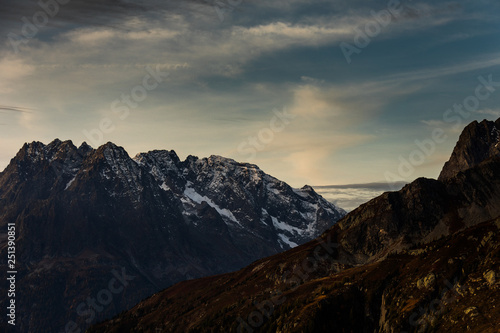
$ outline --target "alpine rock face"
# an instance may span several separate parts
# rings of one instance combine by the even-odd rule
[[[69,141],[56,140],[47,145],[38,142],[26,143],[0,176],[0,255],[6,257],[7,223],[16,223],[16,234],[18,305],[17,328],[21,331],[54,332],[79,332],[89,325],[126,309],[145,297],[179,281],[236,270],[260,258],[281,252],[314,239],[346,214],[343,210],[323,199],[309,185],[297,190],[266,174],[256,166],[217,156],[200,159],[191,155],[182,162],[174,151],[153,151],[130,158],[124,149],[109,142],[95,150],[84,143],[78,148]],[[5,324],[7,319],[2,315],[0,323]],[[0,297],[3,301],[7,293],[3,291]]]
[[[237,272],[184,282],[156,294],[110,321],[91,327],[91,333],[105,333],[153,331],[172,332],[378,332],[382,333],[407,332],[498,332],[500,313],[498,302],[500,295],[500,158],[498,152],[500,119],[496,121],[473,122],[465,128],[450,159],[444,167],[439,180],[420,178],[396,192],[387,192],[355,209],[315,240],[282,253],[262,259]]]
[[[500,156],[500,118],[494,122],[485,120],[479,123],[475,121],[469,124],[463,131],[450,159],[445,165],[438,179],[443,180],[450,178],[460,171],[464,171],[476,165],[490,157],[496,156]]]

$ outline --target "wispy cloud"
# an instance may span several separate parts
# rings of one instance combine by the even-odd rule
[[[207,12],[210,7],[205,1],[197,0],[170,1],[152,0],[145,2],[134,2],[123,0],[72,0],[60,6],[56,16],[49,21],[49,26],[61,28],[61,24],[68,24],[73,26],[77,24],[89,26],[110,26],[118,29],[124,21],[134,17],[155,16],[161,14],[179,12],[183,6],[190,4],[207,7]],[[1,30],[3,32],[7,29],[11,29],[16,27],[22,23],[21,18],[26,16],[29,20],[33,15],[41,10],[40,5],[36,2],[21,0],[5,0],[0,15],[0,19],[3,23]]]
[[[0,45],[0,93],[2,117],[10,117],[0,134],[4,161],[13,155],[23,141],[34,139],[50,141],[56,136],[84,141],[82,130],[96,128],[104,117],[116,119],[110,104],[142,81],[148,66],[170,72],[170,77],[131,113],[127,121],[117,121],[115,131],[105,137],[133,150],[147,150],[152,147],[175,149],[187,154],[221,154],[238,159],[237,144],[269,125],[272,109],[286,107],[298,118],[260,152],[255,162],[269,172],[298,186],[307,183],[361,182],[382,178],[383,171],[414,140],[413,135],[424,127],[407,112],[411,107],[423,120],[437,117],[422,101],[433,103],[438,100],[440,91],[424,92],[430,85],[452,80],[452,76],[500,65],[499,51],[492,47],[482,51],[469,37],[493,30],[494,21],[481,20],[485,10],[465,10],[473,1],[436,3],[428,1],[404,1],[404,13],[375,38],[356,64],[347,66],[337,45],[343,41],[353,41],[357,29],[374,20],[371,12],[386,9],[387,4],[364,0],[337,0],[245,1],[221,23],[210,2],[203,0],[180,1],[72,0],[35,36],[15,54],[7,41]],[[20,32],[23,17],[30,19],[40,8],[36,1],[7,0],[0,14],[0,34],[5,38],[8,32]],[[456,40],[467,54],[430,50],[429,45],[436,41]],[[471,31],[461,24],[473,21],[475,26],[488,22],[489,26]],[[471,89],[458,81],[452,88],[458,95]],[[417,48],[429,51],[417,59],[409,52]],[[381,163],[365,166],[366,154]],[[493,105],[485,105],[484,112],[497,112]],[[457,22],[461,23],[459,31],[452,27]],[[426,39],[430,34],[438,36],[433,40]]]
[[[16,112],[25,113],[29,113],[33,111],[33,109],[26,108],[13,106],[0,105],[0,112]]]
[[[500,109],[492,109],[486,108],[488,109],[482,109],[475,112],[479,114],[481,115],[484,115],[496,117],[496,118],[500,117]]]
[[[493,53],[495,54],[484,55],[482,59],[462,62],[448,66],[440,66],[436,68],[428,68],[421,70],[416,70],[414,71],[401,73],[383,78],[383,82],[386,83],[399,84],[432,79],[454,75],[477,70],[491,67],[500,66],[500,53]]]

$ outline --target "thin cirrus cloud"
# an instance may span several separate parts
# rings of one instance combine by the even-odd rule
[[[57,50],[56,58],[50,57],[55,62],[67,61],[72,58],[74,62],[92,61],[91,56],[97,52],[103,59],[103,49],[93,49],[88,47],[108,45],[110,53],[114,51],[124,52],[130,57],[120,57],[125,59],[136,56],[139,48],[132,41],[137,40],[140,45],[154,50],[168,52],[168,58],[178,57],[204,63],[225,62],[239,66],[265,53],[273,52],[292,47],[317,46],[335,43],[351,39],[355,28],[374,20],[369,14],[348,16],[336,16],[323,18],[317,23],[294,23],[278,21],[250,26],[234,26],[223,28],[212,25],[210,33],[205,33],[205,27],[187,17],[166,10],[155,15],[157,19],[152,20],[144,14],[120,23],[121,30],[92,24],[71,30],[61,36],[62,40],[47,44],[53,49]],[[88,12],[94,10],[121,18],[129,11],[137,13],[135,5],[116,12],[107,11],[107,6],[89,6]],[[402,16],[397,23],[398,27],[387,31],[392,32],[401,32],[400,26],[406,23],[414,29],[415,18],[411,16],[411,23]],[[146,13],[152,12],[144,8],[140,9]],[[173,39],[181,33],[181,38]],[[74,8],[80,8],[78,2]],[[203,66],[192,66],[197,69]],[[240,73],[236,70],[229,73]],[[202,59],[195,55],[203,55]],[[305,22],[312,21],[306,18]],[[61,19],[68,18],[63,15]],[[426,14],[420,14],[427,18]],[[100,20],[98,14],[96,20]],[[120,44],[118,48],[113,47]],[[228,74],[223,72],[217,74]]]
[[[0,47],[0,101],[4,106],[0,122],[11,124],[17,131],[2,131],[0,165],[4,166],[23,142],[33,139],[51,141],[55,136],[84,142],[83,130],[95,128],[103,117],[112,117],[116,129],[103,138],[124,146],[131,153],[154,148],[174,149],[182,155],[195,154],[202,156],[218,154],[241,160],[248,158],[238,150],[238,145],[268,126],[274,109],[286,108],[297,117],[268,144],[264,145],[252,161],[268,172],[294,185],[379,181],[385,170],[410,148],[413,140],[421,137],[428,125],[422,122],[439,118],[446,105],[467,96],[478,75],[499,65],[500,50],[478,44],[477,40],[495,32],[491,11],[470,1],[438,3],[424,1],[402,2],[403,13],[381,30],[348,66],[338,46],[340,42],[353,43],[358,30],[374,20],[371,13],[386,9],[387,3],[376,4],[366,1],[309,1],[241,2],[220,21],[213,4],[205,1],[95,1],[72,0],[15,54],[7,38]],[[171,73],[125,120],[117,119],[111,110],[111,103],[141,82],[148,68],[156,68]],[[21,31],[23,17],[31,18],[40,9],[35,2],[9,0],[0,14],[2,36]],[[425,175],[433,175],[450,145],[445,145],[429,162]],[[18,104],[37,113],[24,113],[6,109]],[[480,109],[496,110],[494,96]],[[377,160],[367,166],[364,158],[367,154]],[[493,112],[485,112],[476,117],[494,117]]]
[[[32,109],[22,107],[12,106],[0,105],[0,112],[8,112],[21,113],[32,112]]]
[[[123,22],[131,17],[142,16],[153,16],[159,12],[173,12],[178,11],[182,4],[188,3],[204,5],[204,1],[193,1],[189,0],[181,1],[171,1],[167,2],[158,0],[151,0],[143,2],[133,2],[121,0],[72,0],[64,4],[58,4],[57,9],[52,6],[50,10],[55,10],[55,15],[49,20],[48,25],[60,28],[61,24],[93,26],[111,26],[119,29]],[[38,12],[42,10],[41,6],[36,2],[30,1],[24,1],[6,0],[2,12],[0,12],[0,20],[4,23],[8,23],[2,25],[2,32],[8,31],[22,24],[22,16],[30,19]]]

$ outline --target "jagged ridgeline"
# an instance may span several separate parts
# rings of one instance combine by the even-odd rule
[[[85,143],[77,148],[69,141],[56,140],[46,145],[39,142],[26,143],[0,175],[0,229],[6,234],[8,223],[16,223],[17,279],[17,328],[22,332],[75,332],[132,306],[142,299],[179,281],[233,271],[261,258],[281,252],[314,239],[344,216],[345,212],[322,198],[309,185],[297,190],[266,174],[256,166],[217,156],[202,159],[192,156],[181,162],[174,151],[153,151],[130,158],[124,149],[109,142],[95,150]],[[2,236],[0,256],[6,257],[6,237]],[[7,317],[1,316],[0,323],[5,328]],[[3,303],[7,293],[2,291],[0,296]]]
[[[238,272],[183,282],[154,295],[113,319],[92,327],[90,333],[147,332],[276,332],[284,333],[327,332],[500,332],[500,283],[498,278],[500,263],[500,120],[471,123],[463,132],[450,160],[444,167],[439,180],[420,178],[396,192],[385,193],[354,210],[314,241],[256,262]]]

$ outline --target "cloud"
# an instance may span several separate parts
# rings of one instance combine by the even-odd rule
[[[72,25],[77,24],[88,26],[117,26],[122,24],[124,20],[128,20],[133,17],[152,17],[170,12],[179,12],[185,4],[196,4],[200,6],[208,7],[206,2],[193,0],[173,1],[150,0],[143,2],[133,2],[125,0],[72,0],[64,4],[58,4],[54,17],[51,17],[49,25],[61,28],[63,23]],[[39,2],[23,0],[5,0],[3,4],[3,8],[0,14],[0,20],[3,22],[2,29],[17,27],[22,26],[22,16],[31,19],[34,14],[43,10]],[[52,3],[49,1],[42,1],[42,3]],[[53,5],[50,10],[56,9]]]
[[[372,135],[361,131],[356,127],[361,122],[378,117],[380,112],[379,103],[370,100],[370,96],[377,100],[382,97],[371,96],[371,92],[363,92],[361,87],[356,92],[358,99],[355,103],[347,97],[350,93],[354,93],[354,88],[349,86],[345,87],[320,83],[321,84],[300,84],[290,87],[291,96],[290,103],[287,108],[295,117],[283,132],[277,133],[273,141],[259,153],[258,158],[262,158],[262,155],[275,156],[290,167],[280,172],[287,177],[296,179],[294,185],[305,184],[320,184],[332,179],[332,162],[337,161],[337,152],[363,145],[373,139]],[[308,82],[320,82],[309,78]],[[257,133],[259,129],[257,128],[253,131]],[[359,100],[366,100],[360,104]]]
[[[17,57],[28,63],[34,64],[47,73],[52,68],[56,76],[72,76],[77,68],[93,69],[105,68],[106,72],[95,72],[90,75],[96,80],[88,80],[89,84],[111,80],[120,81],[124,79],[123,70],[140,63],[157,64],[167,67],[183,65],[186,70],[176,76],[176,80],[189,82],[204,80],[208,77],[217,76],[236,78],[246,74],[248,64],[266,55],[299,47],[333,46],[352,37],[356,27],[373,20],[368,10],[351,12],[347,15],[331,13],[301,16],[299,20],[276,19],[262,24],[246,20],[239,25],[221,25],[218,20],[208,19],[214,9],[202,1],[187,1],[182,5],[176,2],[166,5],[161,0],[138,4],[120,1],[80,1],[70,2],[56,19],[80,22],[76,15],[82,11],[83,22],[59,28],[50,38],[35,38],[21,48],[23,52]],[[420,18],[427,17],[433,7],[420,8]],[[7,10],[6,16],[13,17],[16,8],[26,10],[26,6],[15,6],[13,10]],[[102,25],[106,17],[111,17],[118,22]],[[259,9],[259,3],[246,9],[250,11]],[[306,4],[301,1],[295,1],[293,6]],[[406,20],[401,19],[396,25],[406,24]],[[414,21],[408,27],[414,27]],[[201,6],[201,12],[196,10]]]
[[[405,186],[408,182],[400,182],[389,184],[385,182],[380,182],[376,183],[357,184],[343,185],[319,186],[314,186],[315,191],[321,195],[326,199],[330,201],[349,212],[363,204],[385,192],[397,190]]]
[[[481,115],[483,115],[492,116],[496,118],[500,117],[500,109],[482,109],[475,112]]]
[[[32,111],[32,109],[21,107],[12,106],[0,105],[0,112],[8,112],[23,113],[28,112],[28,113]]]
[[[198,23],[189,21],[186,17],[171,14],[162,21],[135,17],[132,23],[124,23],[126,29],[120,30],[108,27],[81,27],[60,33],[49,40],[35,39],[20,47],[21,52],[15,57],[26,63],[36,63],[36,68],[58,71],[58,67],[64,67],[65,75],[70,74],[69,69],[86,65],[103,66],[110,64],[116,67],[126,67],[138,62],[166,65],[187,64],[191,69],[185,79],[192,80],[193,76],[198,78],[209,75],[232,77],[243,73],[243,66],[264,54],[299,46],[314,46],[328,44],[338,40],[337,36],[342,33],[343,28],[285,23],[279,22],[251,27],[233,26],[226,29],[207,31],[205,27],[198,27]],[[10,53],[4,49],[4,55]]]
[[[389,183],[387,182],[377,182],[367,183],[353,184],[337,185],[315,186],[314,187],[319,190],[325,191],[329,189],[365,189],[377,191],[390,191],[396,188],[401,188],[409,182],[402,181],[400,182]]]
[[[8,123],[17,124],[20,134],[2,131],[2,140],[9,135],[51,140],[62,132],[68,136],[81,136],[82,130],[96,127],[103,116],[113,117],[111,103],[140,83],[146,74],[146,68],[158,66],[172,74],[123,122],[116,121],[117,129],[106,138],[120,144],[146,147],[151,141],[159,148],[181,148],[184,152],[198,154],[227,153],[238,160],[237,145],[269,124],[273,108],[287,107],[298,118],[260,152],[256,162],[275,174],[297,182],[322,183],[332,179],[336,166],[346,162],[339,157],[341,152],[362,147],[377,139],[367,124],[376,124],[388,114],[393,101],[416,95],[429,80],[498,64],[498,55],[494,54],[466,63],[450,59],[448,67],[435,69],[424,66],[390,66],[391,48],[403,46],[406,36],[464,19],[460,7],[418,2],[373,40],[391,42],[382,62],[373,62],[366,69],[335,62],[334,52],[339,53],[338,42],[352,40],[356,28],[374,20],[369,11],[385,9],[386,3],[375,4],[367,1],[318,1],[313,3],[304,0],[243,2],[220,23],[211,3],[204,1],[161,1],[133,2],[126,0],[72,0],[33,38],[15,56],[8,42],[0,48],[0,98],[7,107],[20,105],[38,110],[30,114],[10,111]],[[21,17],[31,18],[40,8],[35,2],[7,0],[0,15],[3,24],[0,30],[3,36],[12,31],[19,33],[22,25]],[[356,174],[363,167],[351,167],[349,179],[369,176]],[[380,76],[382,67],[400,74]]]
[[[494,54],[485,55],[482,59],[462,62],[448,66],[441,66],[438,68],[431,68],[401,73],[383,78],[383,83],[401,84],[416,81],[428,80],[442,77],[449,76],[471,71],[498,66],[500,65],[500,53],[492,53]]]
[[[443,130],[446,135],[449,136],[454,137],[461,133],[463,129],[463,125],[468,123],[474,120],[479,120],[486,118],[495,120],[500,117],[500,109],[494,109],[487,108],[478,110],[471,114],[471,116],[461,121],[457,124],[456,122],[448,122],[438,119],[434,119],[424,120],[420,121],[430,129],[435,129],[437,128]]]
[[[10,56],[8,57],[0,58],[0,73],[2,73],[2,81],[0,81],[0,96],[4,94],[9,94],[24,88],[26,86],[22,82],[28,77],[32,75],[35,71],[35,67],[21,59],[16,59]]]

